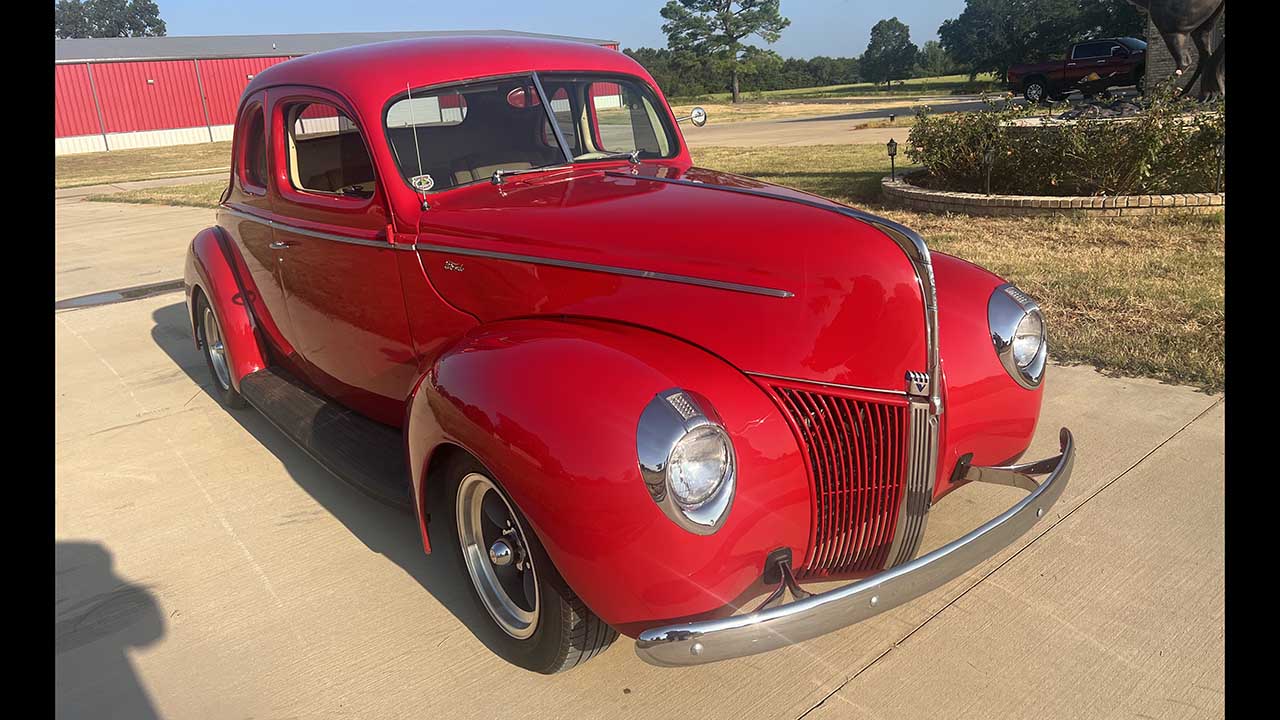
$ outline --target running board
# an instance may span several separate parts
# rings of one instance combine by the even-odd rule
[[[399,430],[370,420],[308,388],[292,376],[279,368],[267,368],[247,375],[240,381],[240,394],[254,407],[330,472],[376,500],[406,510],[412,510],[409,476],[406,469],[402,436]]]

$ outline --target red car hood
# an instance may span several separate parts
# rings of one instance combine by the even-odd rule
[[[484,322],[521,316],[566,315],[603,318],[651,328],[699,345],[746,372],[901,391],[907,370],[926,370],[926,335],[921,291],[911,264],[899,246],[872,224],[824,209],[838,205],[814,196],[725,173],[647,164],[633,173],[624,166],[610,171],[583,169],[510,178],[502,185],[478,184],[423,213],[418,241],[424,267],[442,297]],[[719,188],[740,188],[770,196],[725,191]]]

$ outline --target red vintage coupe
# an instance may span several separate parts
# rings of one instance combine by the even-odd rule
[[[535,672],[553,673],[590,659],[623,632],[650,664],[682,666],[759,653],[824,634],[892,608],[956,577],[1019,537],[1057,500],[1071,473],[1074,445],[1064,428],[1057,457],[1018,465],[1038,423],[1047,350],[1041,313],[1032,298],[980,267],[930,250],[916,233],[894,222],[803,192],[694,166],[677,124],[703,125],[705,112],[677,119],[649,74],[623,53],[584,44],[513,38],[453,37],[382,43],[304,56],[262,71],[245,89],[234,134],[232,169],[215,222],[190,243],[184,276],[194,335],[208,362],[215,394],[228,407],[254,406],[335,475],[414,514],[426,550],[456,557],[458,578],[493,625],[475,628],[504,659]],[[1013,485],[1031,493],[1009,510],[949,544],[916,558],[930,507],[970,480]],[[839,588],[811,595],[805,581],[848,580]]]

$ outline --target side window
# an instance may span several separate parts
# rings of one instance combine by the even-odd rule
[[[375,175],[368,150],[357,126],[343,111],[326,102],[295,103],[284,109],[289,177],[294,188],[301,191],[359,197],[371,197],[375,189]]]
[[[593,117],[596,124],[596,142],[600,151],[608,153],[629,152],[637,149],[664,158],[670,149],[666,136],[654,130],[662,127],[657,111],[650,99],[635,90],[634,85],[608,82],[592,82],[587,89],[587,94],[593,106]]]
[[[533,86],[527,79],[506,79],[473,83],[450,89],[414,91],[410,100],[408,92],[394,99],[385,112],[385,130],[389,146],[405,181],[420,192],[435,192],[461,185],[490,179],[495,171],[525,169],[564,162],[564,156],[547,121],[547,115]],[[568,107],[568,94],[553,94],[552,105]]]
[[[1073,59],[1090,59],[1102,57],[1108,57],[1110,52],[1110,43],[1098,43],[1085,43],[1075,46],[1073,54]]]
[[[243,184],[259,191],[265,190],[268,176],[267,161],[267,146],[265,132],[265,123],[261,104],[255,104],[248,109],[244,117],[245,125],[243,145],[240,161],[239,175]]]

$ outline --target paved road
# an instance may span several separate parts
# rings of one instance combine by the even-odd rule
[[[1015,545],[943,588],[860,625],[773,654],[685,670],[661,670],[639,662],[625,638],[584,667],[550,678],[519,672],[493,656],[471,629],[483,625],[465,602],[466,580],[449,575],[439,558],[425,556],[410,518],[366,498],[326,473],[253,410],[226,412],[209,396],[206,369],[192,343],[179,292],[116,305],[55,313],[56,701],[59,717],[500,717],[850,717],[1135,717],[1186,718],[1223,716],[1224,398],[1151,381],[1107,378],[1086,367],[1051,367],[1033,456],[1051,454],[1058,426],[1072,427],[1080,450],[1074,476],[1056,509]],[[979,486],[958,491],[934,508],[924,544],[931,549],[985,521],[1022,496],[1010,488]],[[157,226],[145,247],[180,258],[187,238]],[[117,212],[123,206],[89,204],[77,211]],[[141,208],[137,227],[157,222]],[[70,215],[58,205],[59,230]]]
[[[969,112],[986,109],[987,104],[979,100],[966,99],[958,102],[938,99],[923,99],[904,103],[901,106],[812,117],[716,124],[714,116],[703,128],[683,127],[684,136],[691,149],[710,146],[781,146],[827,144],[882,144],[894,136],[900,141],[904,141],[910,128],[869,128],[860,130],[855,128],[872,120],[885,119],[892,113],[901,118],[912,116],[920,104],[928,104],[935,112]]]
[[[56,200],[55,247],[55,301],[97,292],[182,278],[185,249],[197,232],[213,222],[214,212],[210,209],[115,203],[99,203],[73,199]]]

